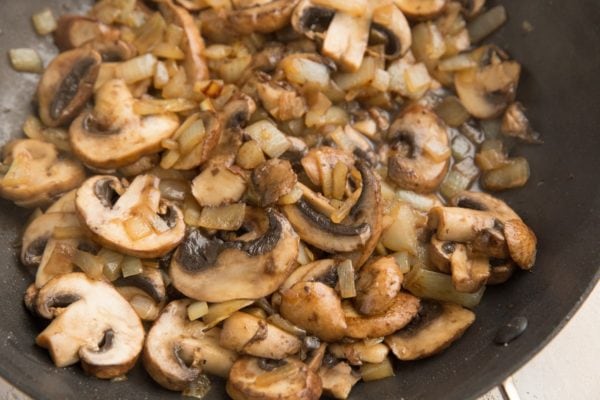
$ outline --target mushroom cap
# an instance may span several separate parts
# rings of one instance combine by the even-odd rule
[[[234,364],[230,372],[226,387],[227,393],[234,400],[315,400],[320,398],[322,391],[321,381],[318,375],[305,364],[294,358],[290,358],[274,363],[269,363],[255,357],[241,357]]]
[[[79,47],[85,44],[98,39],[99,37],[107,39],[115,39],[120,35],[119,31],[108,26],[100,22],[93,18],[74,14],[64,14],[59,17],[57,21],[57,28],[53,33],[54,42],[61,52]]]
[[[143,156],[161,151],[161,141],[170,137],[180,124],[176,115],[169,113],[154,115],[140,116],[136,114],[133,108],[133,98],[125,82],[120,79],[113,79],[102,85],[95,94],[95,106],[93,110],[84,112],[74,120],[69,129],[70,141],[73,152],[86,164],[96,168],[105,169],[117,168],[131,164]]]
[[[67,158],[59,157],[57,148],[53,144],[32,139],[20,139],[9,142],[3,149],[4,164],[11,164],[10,170],[4,175],[0,175],[0,196],[13,201],[19,206],[31,208],[46,205],[62,194],[80,185],[85,178],[84,168],[76,161]]]
[[[300,351],[302,343],[297,337],[269,323],[265,320],[244,312],[237,311],[230,316],[224,322],[220,337],[220,342],[221,346],[235,351],[239,353],[265,358],[274,359],[283,359]]]
[[[405,54],[410,49],[412,42],[412,35],[410,27],[406,18],[400,9],[391,2],[375,8],[373,12],[371,27],[371,38],[373,39],[375,35],[385,43],[385,56],[389,59],[395,59]]]
[[[402,11],[407,16],[412,19],[419,20],[432,18],[440,14],[443,10],[448,0],[394,0],[394,2]]]
[[[384,313],[378,315],[368,316],[361,316],[351,307],[344,307],[346,324],[347,322],[346,336],[357,339],[371,338],[375,338],[389,335],[407,325],[419,311],[420,299],[407,293],[399,292],[391,304]]]
[[[428,301],[423,301],[419,316],[403,329],[390,336],[386,337],[385,341],[397,358],[404,361],[420,359],[431,356],[442,351],[459,338],[475,320],[475,315],[472,311],[451,303],[439,303]]]
[[[442,181],[448,171],[451,153],[449,147],[447,130],[442,120],[432,111],[420,105],[414,105],[407,108],[389,129],[391,139],[402,145],[403,150],[390,156],[388,164],[388,177],[402,188],[422,193],[429,193],[436,189]],[[427,149],[430,145],[435,145],[435,155],[430,154]]]
[[[185,233],[185,226],[182,213],[177,206],[169,203],[161,204],[161,195],[158,187],[160,178],[150,175],[139,175],[128,188],[124,189],[118,178],[111,176],[96,176],[89,179],[78,190],[76,200],[77,213],[83,226],[88,230],[93,239],[104,246],[128,255],[144,258],[150,258],[163,256],[176,247],[183,238]],[[137,225],[144,225],[147,229],[136,237],[132,237],[126,226],[133,221],[137,221]],[[118,193],[123,193],[117,200]]]
[[[187,296],[194,299],[212,302],[220,302],[236,299],[257,299],[273,293],[289,275],[295,264],[298,251],[299,239],[288,221],[277,211],[270,209],[267,211],[269,226],[261,236],[248,241],[223,241],[219,239],[206,237],[198,230],[191,231],[176,252],[171,263],[170,274],[174,287]]]
[[[318,371],[319,376],[322,382],[323,391],[325,395],[331,396],[337,399],[346,399],[348,398],[352,388],[360,379],[360,375],[353,371],[351,367],[346,362],[338,362],[335,366],[331,367],[325,366],[321,366]]]
[[[293,12],[291,20],[291,24],[296,31],[305,35],[311,39],[316,37],[315,33],[325,33],[334,17],[336,10],[314,4],[311,0],[301,0]]]
[[[75,204],[75,200],[77,189],[74,189],[62,195],[46,210],[46,214],[57,213],[76,213]]]
[[[366,315],[375,315],[384,313],[390,306],[400,291],[403,279],[403,275],[395,261],[392,257],[382,257],[362,267],[358,274],[358,278],[356,282],[356,288],[357,294],[355,298],[355,305],[360,313]]]
[[[344,337],[347,326],[341,304],[341,299],[334,289],[321,282],[298,282],[290,288],[282,291],[281,298],[280,312],[282,316],[294,324],[308,331],[323,340],[328,341],[335,341]]]
[[[219,330],[216,328],[204,333],[205,325],[199,321],[190,321],[187,316],[187,307],[192,303],[191,299],[173,301],[166,306],[147,334],[142,360],[146,370],[156,382],[167,389],[181,391],[188,387],[198,376],[203,371],[221,376],[226,377],[237,356],[235,353],[220,346],[218,342],[218,336]]]
[[[256,192],[260,197],[260,205],[267,206],[274,204],[280,197],[289,193],[295,186],[297,182],[297,177],[290,162],[286,160],[276,159],[270,159],[261,164],[254,169],[252,173],[252,183]]]
[[[237,0],[235,3],[236,7],[228,13],[228,18],[229,22],[236,32],[243,34],[250,34],[254,32],[265,33],[270,33],[278,30],[284,27],[289,23],[290,19],[298,0],[273,0],[269,1]]]
[[[54,362],[59,368],[73,364],[80,360],[85,371],[101,379],[110,379],[127,373],[134,365],[142,349],[144,338],[144,329],[136,313],[111,285],[105,282],[93,280],[82,273],[71,273],[53,278],[39,291],[36,301],[36,311],[42,317],[54,320],[36,337],[36,343],[40,346],[48,349]]]
[[[79,221],[75,213],[51,212],[47,213],[36,218],[29,224],[23,234],[20,258],[24,266],[31,267],[35,267],[39,265],[47,243],[51,239],[54,229],[58,227],[79,226]]]
[[[512,219],[504,222],[504,227],[503,231],[510,254],[511,257],[520,268],[528,270],[532,268],[535,263],[536,255],[537,238],[533,231],[520,219]]]
[[[95,82],[98,75],[102,58],[98,52],[89,48],[81,48],[63,52],[56,56],[44,71],[37,88],[37,97],[39,104],[39,111],[42,122],[47,126],[54,127],[65,125],[72,121],[83,108],[92,95]]]

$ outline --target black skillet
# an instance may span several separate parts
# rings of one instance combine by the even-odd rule
[[[598,280],[600,260],[600,57],[600,6],[596,0],[563,1],[549,0],[503,1],[508,11],[509,21],[493,40],[524,65],[524,70],[518,96],[526,106],[535,127],[542,133],[545,145],[519,148],[518,153],[529,158],[533,176],[525,189],[501,194],[539,235],[538,263],[532,273],[519,273],[505,285],[488,289],[482,304],[476,309],[477,321],[458,342],[439,356],[418,362],[396,364],[396,377],[373,383],[358,385],[352,392],[352,399],[469,399],[484,393],[533,357],[566,323]],[[18,264],[15,244],[28,212],[2,200],[0,206],[0,375],[19,389],[37,399],[179,399],[181,395],[163,390],[138,366],[124,382],[111,383],[84,376],[79,367],[58,370],[54,368],[46,352],[33,344],[39,328],[22,305],[22,296],[32,276]],[[32,47],[40,50],[47,62],[51,56],[51,39],[35,37],[29,18],[34,12],[49,6],[58,15],[67,11],[79,11],[92,1],[3,0],[0,15],[0,54],[14,47]],[[37,77],[14,72],[4,58],[0,66],[0,142],[20,134],[20,126],[30,109],[30,101]],[[505,348],[492,343],[496,330],[516,316],[526,316],[530,325],[523,335]],[[222,384],[216,381],[208,399],[226,398]],[[525,19],[534,27],[532,32],[526,34],[522,27]]]

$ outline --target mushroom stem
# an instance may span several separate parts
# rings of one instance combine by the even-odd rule
[[[475,239],[480,232],[487,229],[492,229],[496,225],[497,221],[490,213],[482,211],[465,209],[456,207],[434,207],[429,214],[429,226],[436,230],[436,235],[438,239],[444,241],[465,242],[469,242]]]

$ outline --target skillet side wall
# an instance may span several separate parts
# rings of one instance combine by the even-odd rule
[[[502,2],[508,10],[509,20],[493,40],[524,65],[518,98],[527,108],[535,129],[540,131],[545,142],[544,146],[520,146],[515,154],[527,156],[531,164],[532,176],[526,188],[501,194],[537,233],[540,243],[536,267],[529,273],[519,273],[505,285],[488,289],[483,302],[477,309],[477,321],[461,340],[439,356],[414,363],[397,364],[396,378],[357,386],[351,395],[352,399],[467,399],[482,394],[528,360],[550,340],[578,307],[598,278],[600,252],[600,124],[600,7],[595,0],[570,1],[532,0]],[[111,383],[85,377],[79,367],[57,370],[45,352],[34,345],[34,338],[42,327],[22,307],[22,296],[33,275],[17,263],[18,250],[13,246],[29,213],[0,200],[0,286],[0,375],[37,399],[101,399],[108,398],[181,399],[180,395],[160,389],[138,365],[126,382]],[[80,12],[90,1],[63,0],[51,3],[41,0],[4,1],[0,18],[0,53],[4,55],[10,48],[29,47],[38,49],[47,65],[54,51],[50,37],[37,38],[29,19],[33,13],[47,7],[52,8],[56,16],[69,11]],[[13,72],[5,55],[0,65],[0,143],[20,135],[20,126],[31,109],[31,100],[38,76]],[[530,325],[524,335],[507,347],[496,346],[491,341],[498,327],[519,315],[527,317]],[[216,381],[207,399],[226,399],[222,383]],[[526,19],[535,29],[527,34],[521,29]]]

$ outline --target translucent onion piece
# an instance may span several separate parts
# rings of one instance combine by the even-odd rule
[[[406,252],[398,252],[391,255],[394,259],[400,270],[403,274],[405,274],[409,272],[411,267],[410,262],[410,257],[408,253]]]
[[[122,78],[125,82],[129,84],[141,81],[145,79],[151,78],[154,76],[154,72],[157,61],[156,57],[151,54],[144,54],[146,55],[139,56],[126,61],[118,65],[115,72],[118,77]]]
[[[180,98],[174,99],[150,99],[136,100],[134,103],[134,110],[137,114],[142,115],[160,114],[167,112],[173,112],[177,113],[192,110],[197,107],[197,103],[188,99]]]
[[[203,322],[207,325],[204,329],[205,331],[208,330],[227,318],[232,314],[237,311],[252,304],[255,301],[251,300],[233,300],[224,302],[212,304],[208,307],[208,311],[203,318]]]
[[[245,213],[245,203],[238,203],[234,204],[218,207],[204,207],[201,212],[198,225],[207,229],[212,229],[230,231],[236,231],[241,227],[244,221]]]
[[[144,218],[135,214],[123,222],[124,229],[129,237],[134,241],[145,238],[153,233],[152,225]]]
[[[44,68],[42,61],[39,55],[35,50],[27,48],[19,48],[15,49],[9,49],[9,56],[12,66],[16,71],[23,72],[38,73],[42,73]]]
[[[123,277],[127,277],[137,275],[143,272],[143,264],[139,258],[129,256],[125,256],[121,264],[121,268]]]
[[[33,24],[37,34],[42,35],[46,35],[54,31],[57,27],[57,23],[50,9],[45,9],[33,15],[32,18]]]
[[[337,269],[338,279],[340,294],[342,298],[351,298],[356,297],[355,278],[354,269],[351,260],[344,260],[338,265]]]
[[[499,5],[494,7],[472,20],[467,27],[471,43],[476,43],[484,39],[504,24],[508,18],[504,6]]]
[[[89,276],[89,277],[94,279],[98,279],[102,276],[103,272],[103,265],[98,257],[94,256],[93,254],[76,249],[74,249],[73,256],[73,263]]]
[[[236,163],[241,167],[247,169],[253,169],[264,162],[265,162],[264,154],[262,150],[257,141],[251,140],[242,145],[238,151],[236,158]]]
[[[519,158],[511,159],[504,165],[496,169],[491,170],[484,173],[482,181],[482,184],[485,189],[496,191],[525,186],[530,176],[530,170],[528,161],[524,158],[520,157]]]
[[[440,186],[440,192],[446,199],[450,199],[459,193],[469,188],[470,184],[472,183],[472,179],[453,169],[447,174],[444,180]]]
[[[291,144],[284,134],[272,123],[266,120],[261,120],[247,127],[246,130],[250,137],[258,143],[261,148],[269,157],[274,158],[278,157],[290,148]]]
[[[362,378],[365,382],[383,379],[390,377],[394,375],[393,367],[388,357],[383,362],[375,364],[368,363],[364,363],[360,368],[360,373]]]
[[[458,98],[454,96],[448,96],[441,101],[436,107],[435,110],[436,114],[442,118],[446,124],[452,127],[456,127],[460,126],[470,119],[470,115],[464,107]]]
[[[56,226],[52,233],[52,237],[57,240],[72,239],[79,239],[84,237],[84,233],[83,229],[79,226]]]
[[[187,312],[188,318],[191,322],[205,316],[208,312],[208,306],[207,302],[202,301],[198,301],[191,304],[187,307]]]
[[[406,251],[413,255],[416,254],[417,248],[417,236],[415,222],[416,224],[414,213],[410,206],[406,204],[398,204],[396,210],[391,213],[396,215],[391,225],[384,230],[382,236],[382,242],[386,248],[395,251]]]
[[[128,301],[136,313],[141,319],[146,320],[150,319],[151,317],[155,315],[155,311],[156,305],[154,301],[149,297],[145,295],[135,295]]]

